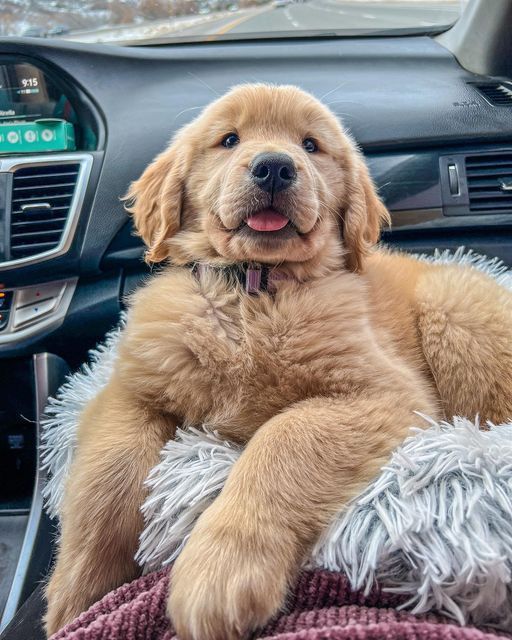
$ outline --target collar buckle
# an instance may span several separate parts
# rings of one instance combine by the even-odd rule
[[[246,268],[245,274],[245,290],[247,294],[253,295],[259,293],[262,287],[262,268],[259,266],[251,265]]]

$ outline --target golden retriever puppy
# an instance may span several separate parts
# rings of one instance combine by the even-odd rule
[[[512,296],[486,277],[471,269],[424,264],[408,257],[375,250],[381,224],[390,218],[375,192],[362,156],[330,111],[310,95],[290,86],[244,85],[231,90],[178,133],[170,147],[151,164],[129,192],[135,225],[148,247],[147,261],[170,264],[134,295],[111,381],[82,414],[75,460],[66,487],[59,555],[47,589],[47,631],[51,634],[113,588],[138,575],[133,558],[142,524],[139,508],[145,496],[144,479],[177,426],[207,425],[226,438],[248,444],[219,496],[200,519],[172,571],[168,611],[181,640],[222,640],[239,638],[263,624],[279,610],[305,556],[333,515],[372,479],[418,419],[415,410],[434,416],[461,414],[499,421],[512,416]]]

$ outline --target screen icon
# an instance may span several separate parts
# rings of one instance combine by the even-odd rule
[[[42,133],[41,131],[41,135],[42,139],[46,142],[49,142],[53,140],[54,136],[53,130],[49,129],[43,129]]]

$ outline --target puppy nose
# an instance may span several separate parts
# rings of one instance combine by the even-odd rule
[[[270,193],[275,193],[284,190],[290,186],[296,177],[296,171],[294,163],[291,157],[283,153],[262,153],[255,157],[251,164],[250,169],[254,182],[263,190]]]

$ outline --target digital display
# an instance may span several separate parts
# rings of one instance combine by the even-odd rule
[[[34,88],[39,86],[39,79],[36,77],[32,77],[30,78],[22,78],[21,81],[21,86],[23,89],[31,87],[35,87]]]
[[[0,155],[43,153],[76,150],[91,150],[97,148],[98,132],[97,122],[82,92],[57,69],[51,70],[23,58],[0,56]],[[1,255],[2,232],[0,220],[0,253]]]
[[[74,122],[74,113],[68,100],[62,92],[42,70],[25,62],[0,65],[0,122],[28,122],[43,118],[58,118]]]

